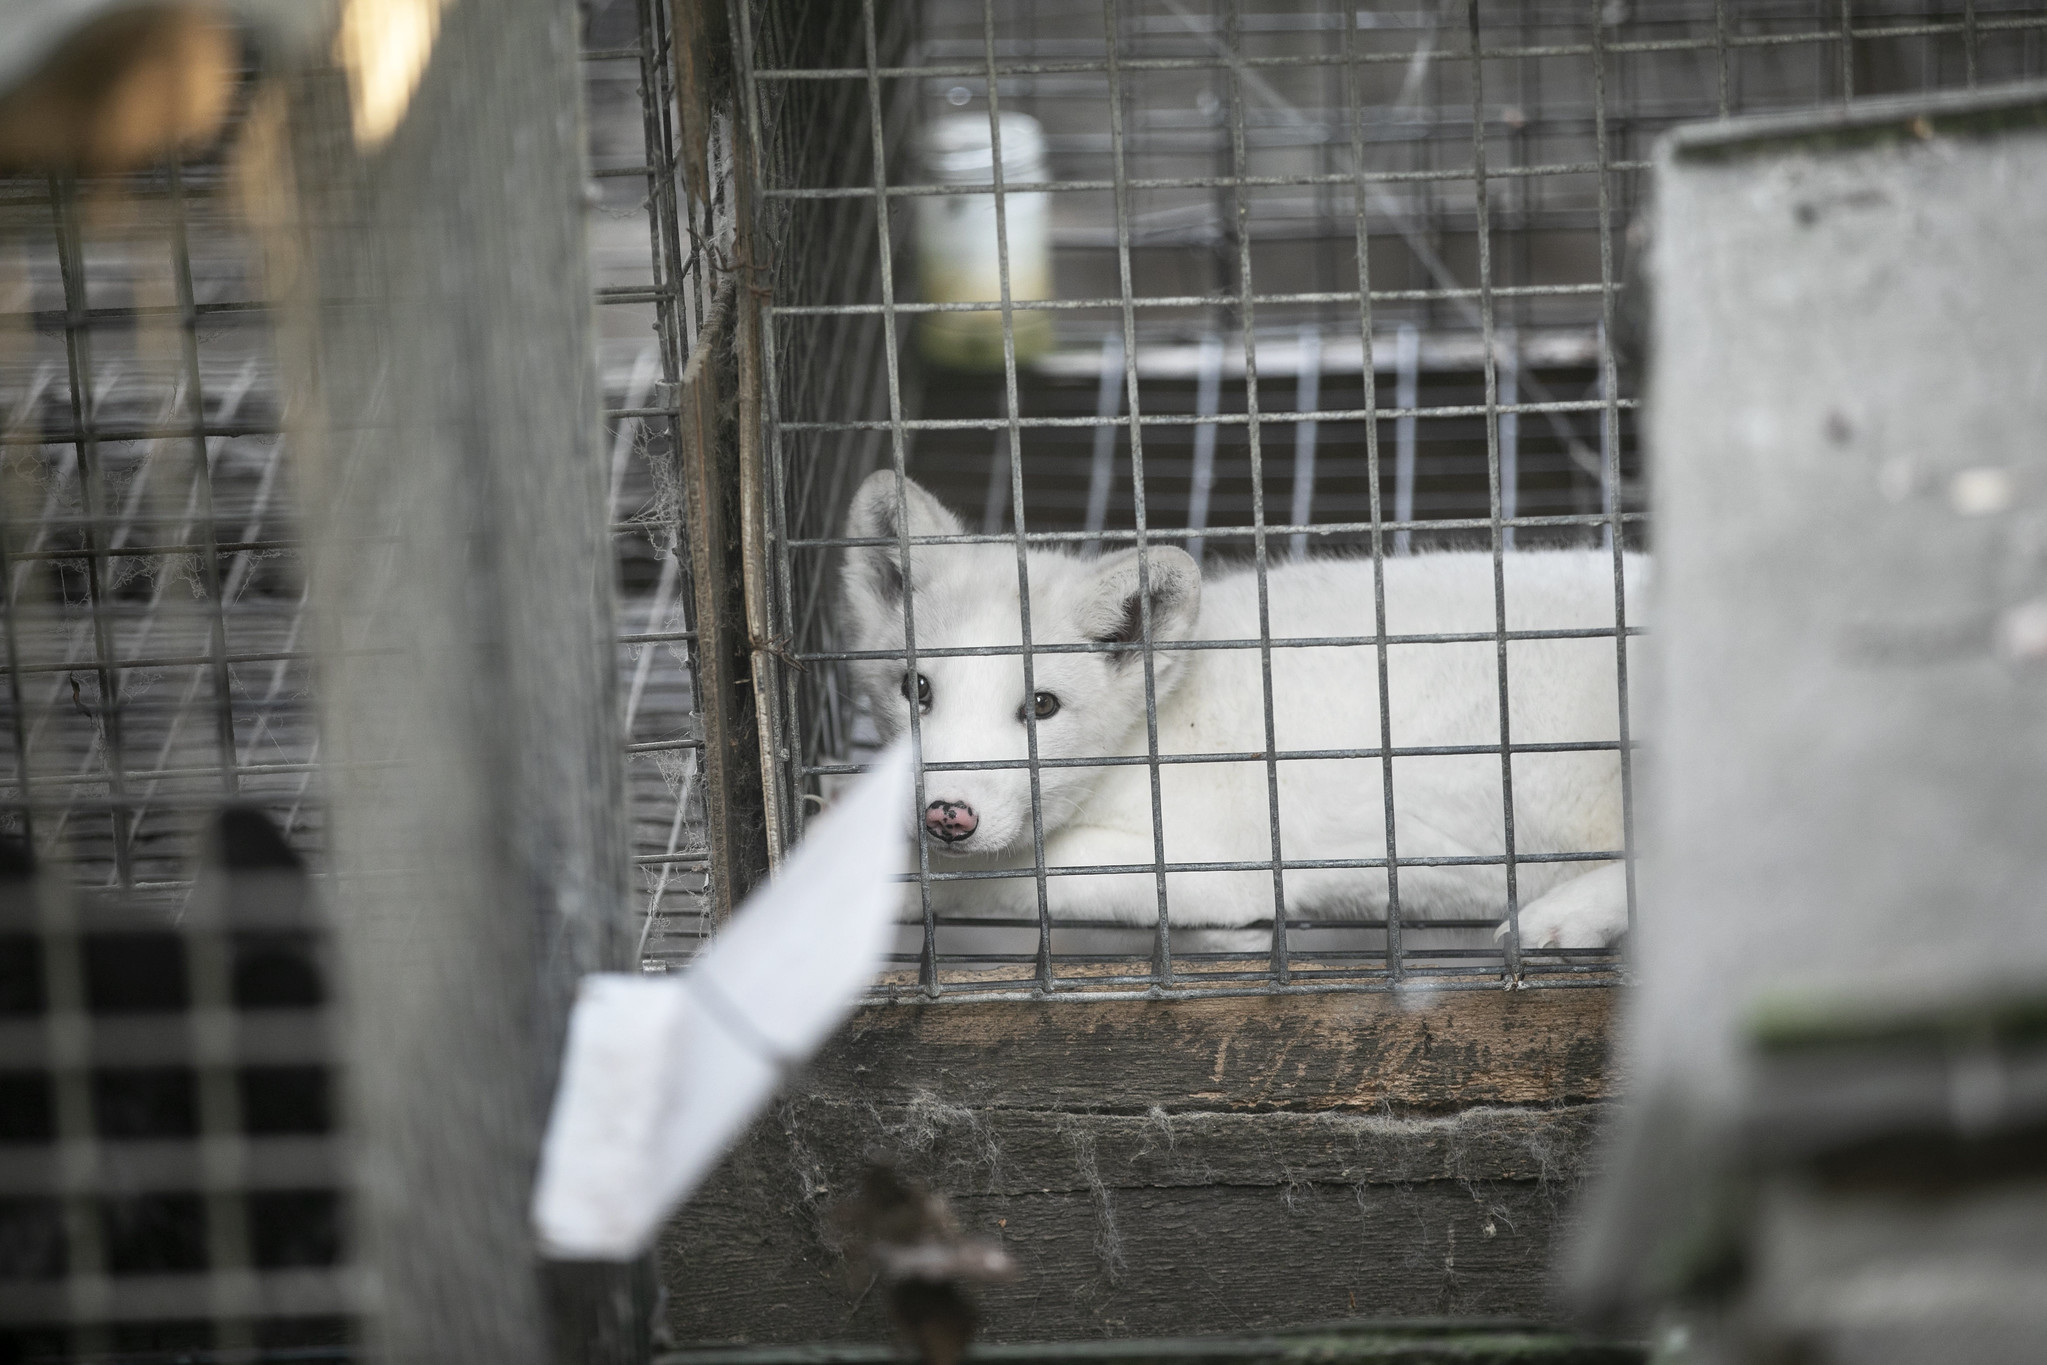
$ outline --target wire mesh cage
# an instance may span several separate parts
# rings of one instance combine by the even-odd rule
[[[17,863],[0,876],[0,981],[9,1031],[0,1088],[5,1163],[0,1169],[0,1337],[15,1360],[124,1357],[170,1350],[292,1351],[309,1360],[344,1358],[362,1301],[360,1276],[344,1254],[347,1152],[340,1142],[331,956],[302,866],[261,814],[241,805],[212,823],[211,857],[175,921],[145,902],[73,897],[60,883],[34,884]],[[41,1030],[47,1054],[23,1045]]]
[[[921,746],[928,819],[887,998],[1588,984],[1619,978],[1613,939],[1634,917],[1630,664],[1649,549],[1630,351],[1639,301],[1628,287],[1650,141],[1678,122],[2019,78],[2038,73],[2043,16],[2023,4],[1564,3],[1512,0],[1392,8],[1134,1],[1018,6],[928,0],[917,7],[734,6],[745,158],[757,183],[746,248],[774,283],[762,340],[773,675],[771,802],[792,831],[889,735]],[[1129,629],[1079,630],[1064,600],[1118,570],[1131,574]],[[1238,723],[1175,736],[1193,704],[1169,673],[1238,703]],[[1204,624],[1177,622],[1169,596],[1184,562],[1197,562]],[[1551,686],[1595,699],[1578,723],[1557,726],[1534,714]],[[1107,688],[1122,709],[1078,739],[1072,701]],[[1597,880],[1602,933],[1557,932],[1560,920]],[[1414,698],[1433,687],[1464,700],[1460,721],[1433,725]],[[1473,585],[1456,608],[1429,596],[1451,580]],[[1559,822],[1555,811],[1589,801],[1597,819]]]
[[[7,180],[5,518],[7,727],[12,751],[4,818],[46,864],[65,865],[80,885],[121,891],[170,908],[188,891],[197,828],[223,796],[241,797],[275,816],[300,850],[317,859],[322,844],[319,763],[294,494],[270,334],[270,310],[231,156],[115,180]],[[707,876],[690,666],[689,598],[675,457],[673,390],[709,304],[702,233],[712,206],[684,221],[664,5],[604,6],[594,13],[586,56],[593,139],[593,244],[619,566],[621,675],[625,686],[636,860],[644,871],[647,925],[693,918]]]
[[[44,889],[6,882],[0,940],[0,1347],[55,1358],[155,1350],[328,1348],[346,1340],[361,1301],[349,1262],[337,1042],[330,1039],[316,903],[328,899],[327,759],[316,719],[322,683],[303,561],[308,519],[285,415],[292,401],[279,352],[275,185],[258,169],[281,135],[281,106],[250,71],[217,147],[196,158],[123,174],[0,179],[0,573],[5,579],[0,817],[9,877],[33,864]],[[689,198],[680,169],[670,11],[664,0],[585,5],[583,67],[590,136],[589,226],[618,606],[615,642],[640,948],[657,960],[674,934],[698,931],[710,887],[676,386],[707,322],[715,202]],[[303,863],[314,881],[282,925],[221,892],[217,812],[282,833],[275,859]],[[262,985],[297,954],[312,995],[271,1001]],[[263,1127],[277,1085],[316,1114]]]

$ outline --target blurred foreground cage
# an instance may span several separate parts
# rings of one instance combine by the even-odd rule
[[[207,866],[180,917],[30,876],[17,856],[0,873],[0,1258],[0,1340],[12,1360],[56,1360],[178,1350],[295,1351],[302,1360],[346,1359],[361,1301],[359,1276],[344,1254],[347,1153],[340,1136],[331,955],[304,869],[258,812],[238,805],[214,824]]]
[[[905,540],[1093,552],[1166,542],[1257,573],[1307,555],[1397,557],[1446,548],[1489,551],[1499,567],[1531,548],[1589,546],[1612,554],[1614,616],[1573,636],[1613,640],[1619,740],[1599,744],[1620,766],[1623,840],[1609,849],[1563,853],[1515,842],[1512,775],[1548,746],[1504,739],[1513,676],[1505,601],[1485,630],[1400,635],[1369,600],[1333,603],[1327,634],[1238,641],[1261,654],[1269,735],[1275,671],[1307,643],[1379,653],[1493,643],[1499,656],[1498,731],[1489,742],[1418,748],[1384,721],[1369,748],[1163,756],[1150,738],[1160,912],[1152,932],[1057,917],[1047,910],[1047,880],[1084,871],[1049,865],[1037,834],[1035,918],[955,917],[932,908],[932,890],[973,874],[922,859],[921,921],[906,925],[890,998],[1213,992],[1606,983],[1617,977],[1616,956],[1493,945],[1489,931],[1512,911],[1514,873],[1562,857],[1632,859],[1632,728],[1628,717],[1624,550],[1648,549],[1630,353],[1642,303],[1627,288],[1651,140],[1680,122],[2021,78],[2040,71],[2047,16],[2024,3],[1489,0],[1389,8],[1215,0],[1086,0],[1025,6],[942,0],[815,9],[743,0],[733,6],[743,153],[742,253],[768,285],[760,333],[763,619],[755,624],[756,666],[775,679],[766,718],[771,817],[785,840],[866,754],[876,732],[848,682],[854,650],[834,612],[847,504],[867,473],[886,468],[923,484],[963,517],[963,535]],[[1394,819],[1402,768],[1382,786],[1379,765],[1453,753],[1498,756],[1499,842],[1457,860],[1388,855],[1302,862],[1284,851],[1279,774],[1290,764],[1366,758],[1355,800]],[[1155,795],[1162,762],[1260,763],[1270,776],[1271,856],[1244,862],[1169,863]],[[1307,918],[1284,903],[1301,873],[1340,867],[1391,877],[1448,861],[1499,867],[1506,895],[1483,919],[1420,921]],[[1279,929],[1255,959],[1171,948],[1168,872],[1273,871]],[[915,298],[916,223],[931,196],[994,209],[1001,263],[973,297]],[[935,322],[977,312],[1004,344],[948,351]],[[1043,298],[1027,281],[1041,212],[1048,216],[1053,281]],[[961,173],[968,119],[986,123],[987,167]],[[922,165],[919,131],[944,127],[944,156]],[[1050,658],[1042,643],[947,652]],[[1012,181],[1032,161],[1041,128],[1044,181]]]
[[[1658,146],[1654,403],[1661,627],[1653,882],[1665,924],[1640,944],[1635,1011],[1622,1041],[1632,1086],[1571,1262],[1579,1301],[1607,1314],[1682,1305],[1701,1356],[1716,1359],[2013,1362],[2037,1357],[2047,1322],[2047,927],[2036,898],[2047,860],[2033,820],[2047,795],[2047,541],[2047,392],[2034,379],[2047,340],[2047,277],[2037,269],[2037,225],[2047,214],[2047,84],[2036,82],[1693,126]],[[1720,338],[1752,328],[1753,344],[1730,348]]]
[[[0,180],[0,363],[4,363],[0,559],[6,578],[4,731],[9,750],[0,821],[80,882],[175,907],[189,889],[194,834],[223,795],[261,805],[315,859],[324,847],[319,740],[312,727],[313,645],[305,612],[297,486],[283,433],[272,315],[249,215],[276,208],[246,171],[246,135],[275,136],[274,105],[240,113],[215,157],[147,172],[82,180],[16,176]],[[675,389],[710,305],[709,203],[689,207],[680,178],[665,4],[616,0],[593,8],[583,70],[592,114],[592,242],[620,599],[619,655],[633,799],[634,844],[650,946],[694,925],[709,874],[691,672],[690,582],[675,449]]]
[[[411,665],[377,635],[438,584],[403,575],[407,526],[396,517],[336,548],[331,532],[366,479],[396,482],[370,452],[328,451],[315,479],[304,446],[307,371],[283,339],[308,320],[284,307],[305,241],[291,239],[355,174],[337,147],[293,145],[294,132],[332,112],[302,88],[249,71],[218,146],[192,159],[119,174],[0,177],[0,674],[0,836],[40,871],[40,890],[8,883],[0,997],[0,1357],[20,1342],[32,1359],[126,1351],[340,1347],[355,1335],[357,1261],[389,1234],[339,1204],[351,1155],[328,1120],[353,1120],[340,1082],[317,1084],[322,1122],[266,1143],[231,1096],[252,1055],[344,1076],[364,1056],[361,1026],[416,994],[399,978],[342,972],[353,1033],[301,1029],[275,1011],[232,1022],[219,972],[239,969],[249,927],[221,921],[201,870],[202,837],[225,802],[274,826],[310,869],[313,904],[335,906],[333,806],[337,784],[362,792],[411,761],[396,712],[387,752],[338,752],[330,721],[338,689],[368,700]],[[711,322],[727,176],[693,200],[684,182],[670,6],[663,0],[585,4],[580,54],[550,37],[555,85],[581,83],[589,115],[568,191],[530,205],[559,243],[588,244],[588,261],[522,263],[550,289],[589,281],[595,309],[549,342],[595,373],[599,390],[558,408],[574,448],[602,411],[601,484],[610,554],[580,580],[592,645],[536,650],[540,665],[588,676],[561,694],[582,710],[562,735],[619,733],[622,752],[580,753],[563,798],[595,805],[602,835],[614,778],[625,776],[616,865],[606,836],[547,860],[595,864],[564,909],[602,927],[598,951],[553,925],[538,991],[538,1048],[576,970],[690,952],[724,883],[713,878],[695,672],[695,591],[678,432],[684,371]],[[146,938],[149,1018],[112,1018],[52,964],[92,955],[93,934]],[[496,868],[422,823],[403,865],[483,888]],[[521,1001],[527,934],[504,924],[510,958],[483,936],[470,955],[474,990]],[[356,585],[359,619],[321,618],[306,549],[324,530],[330,558]],[[422,102],[481,66],[476,25],[447,24]],[[386,374],[331,419],[372,432],[389,417],[402,376]],[[573,498],[488,517],[503,532],[530,514],[540,541],[576,520]],[[513,1236],[523,1248],[521,1175],[490,1167]],[[481,1063],[453,1036],[405,1050],[458,1068]],[[544,1103],[546,1079],[506,1065],[515,1100]],[[488,627],[481,618],[422,645],[443,653]],[[420,375],[460,392],[455,360]],[[314,1254],[274,1229],[281,1218],[315,1240]],[[341,294],[315,318],[322,327],[349,312]],[[292,1212],[294,1191],[328,1202]],[[338,348],[317,372],[342,374]]]

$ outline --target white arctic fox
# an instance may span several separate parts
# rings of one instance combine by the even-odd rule
[[[924,650],[1021,645],[1017,557],[1011,544],[914,546],[908,571],[919,660],[911,677],[900,660],[862,659],[850,665],[885,738],[905,732],[916,699],[925,764],[1026,759],[1026,708],[1035,711],[1040,760],[1147,754],[1144,666],[1139,653],[1034,653],[1033,696],[1025,696],[1021,655],[929,657]],[[1166,763],[1159,768],[1164,857],[1171,864],[1272,858],[1259,650],[1170,648],[1174,642],[1260,638],[1256,574],[1236,567],[1205,581],[1181,549],[1153,545],[1148,567],[1159,754],[1252,754],[1236,762]],[[1518,862],[1528,855],[1618,850],[1623,839],[1618,753],[1612,749],[1516,753],[1512,771],[1520,922],[1526,947],[1593,948],[1611,944],[1627,927],[1623,871],[1616,861]],[[1499,745],[1499,673],[1495,641],[1391,644],[1388,665],[1392,745],[1397,749]],[[1615,645],[1611,636],[1508,642],[1510,738],[1515,745],[1613,743],[1618,733]],[[1401,860],[1501,856],[1504,846],[1501,758],[1495,751],[1394,758],[1394,835]],[[1151,866],[1156,860],[1149,765],[1041,767],[1040,801],[1047,867]],[[1377,650],[1369,644],[1271,650],[1273,718],[1278,752],[1375,748],[1380,745]],[[1287,861],[1385,857],[1382,760],[1293,758],[1277,763],[1281,854]],[[1012,768],[926,771],[926,827],[935,871],[1034,867],[1030,773]],[[1141,615],[1136,550],[1088,558],[1033,548],[1027,556],[1033,644],[1137,642]],[[1493,560],[1488,552],[1391,556],[1384,565],[1388,634],[1493,632]],[[1612,629],[1613,557],[1589,551],[1514,552],[1504,560],[1509,630]],[[1371,560],[1331,558],[1268,567],[1269,633],[1274,640],[1374,634]],[[849,650],[904,650],[901,553],[890,545],[849,547],[842,573],[840,635]],[[1168,905],[1175,926],[1224,929],[1272,919],[1275,887],[1269,870],[1168,873]],[[1451,863],[1398,870],[1404,920],[1504,915],[1504,867]],[[1158,913],[1154,873],[1050,875],[1046,888],[1053,916],[1147,925]],[[1288,915],[1332,919],[1384,913],[1388,883],[1383,869],[1290,869],[1283,874]],[[1034,877],[935,882],[937,906],[960,914],[1036,914]],[[895,474],[883,469],[859,487],[846,518],[848,537],[895,539],[899,524]],[[924,488],[907,482],[907,531],[914,536],[961,534],[961,522]],[[1646,563],[1629,555],[1630,619]]]

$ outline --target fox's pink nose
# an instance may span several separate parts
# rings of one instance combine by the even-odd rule
[[[926,832],[929,836],[948,843],[957,842],[968,838],[976,829],[978,821],[973,809],[966,804],[935,800],[928,805],[925,817]]]

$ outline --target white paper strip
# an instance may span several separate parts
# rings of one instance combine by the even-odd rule
[[[808,1058],[843,1021],[882,965],[902,897],[894,878],[905,867],[912,785],[908,747],[898,744],[818,819],[775,879],[752,896],[713,943],[678,977],[596,973],[583,979],[571,1017],[561,1078],[542,1153],[532,1213],[543,1251],[559,1259],[626,1260],[644,1250],[671,1209],[687,1197],[775,1091],[786,1069]]]

